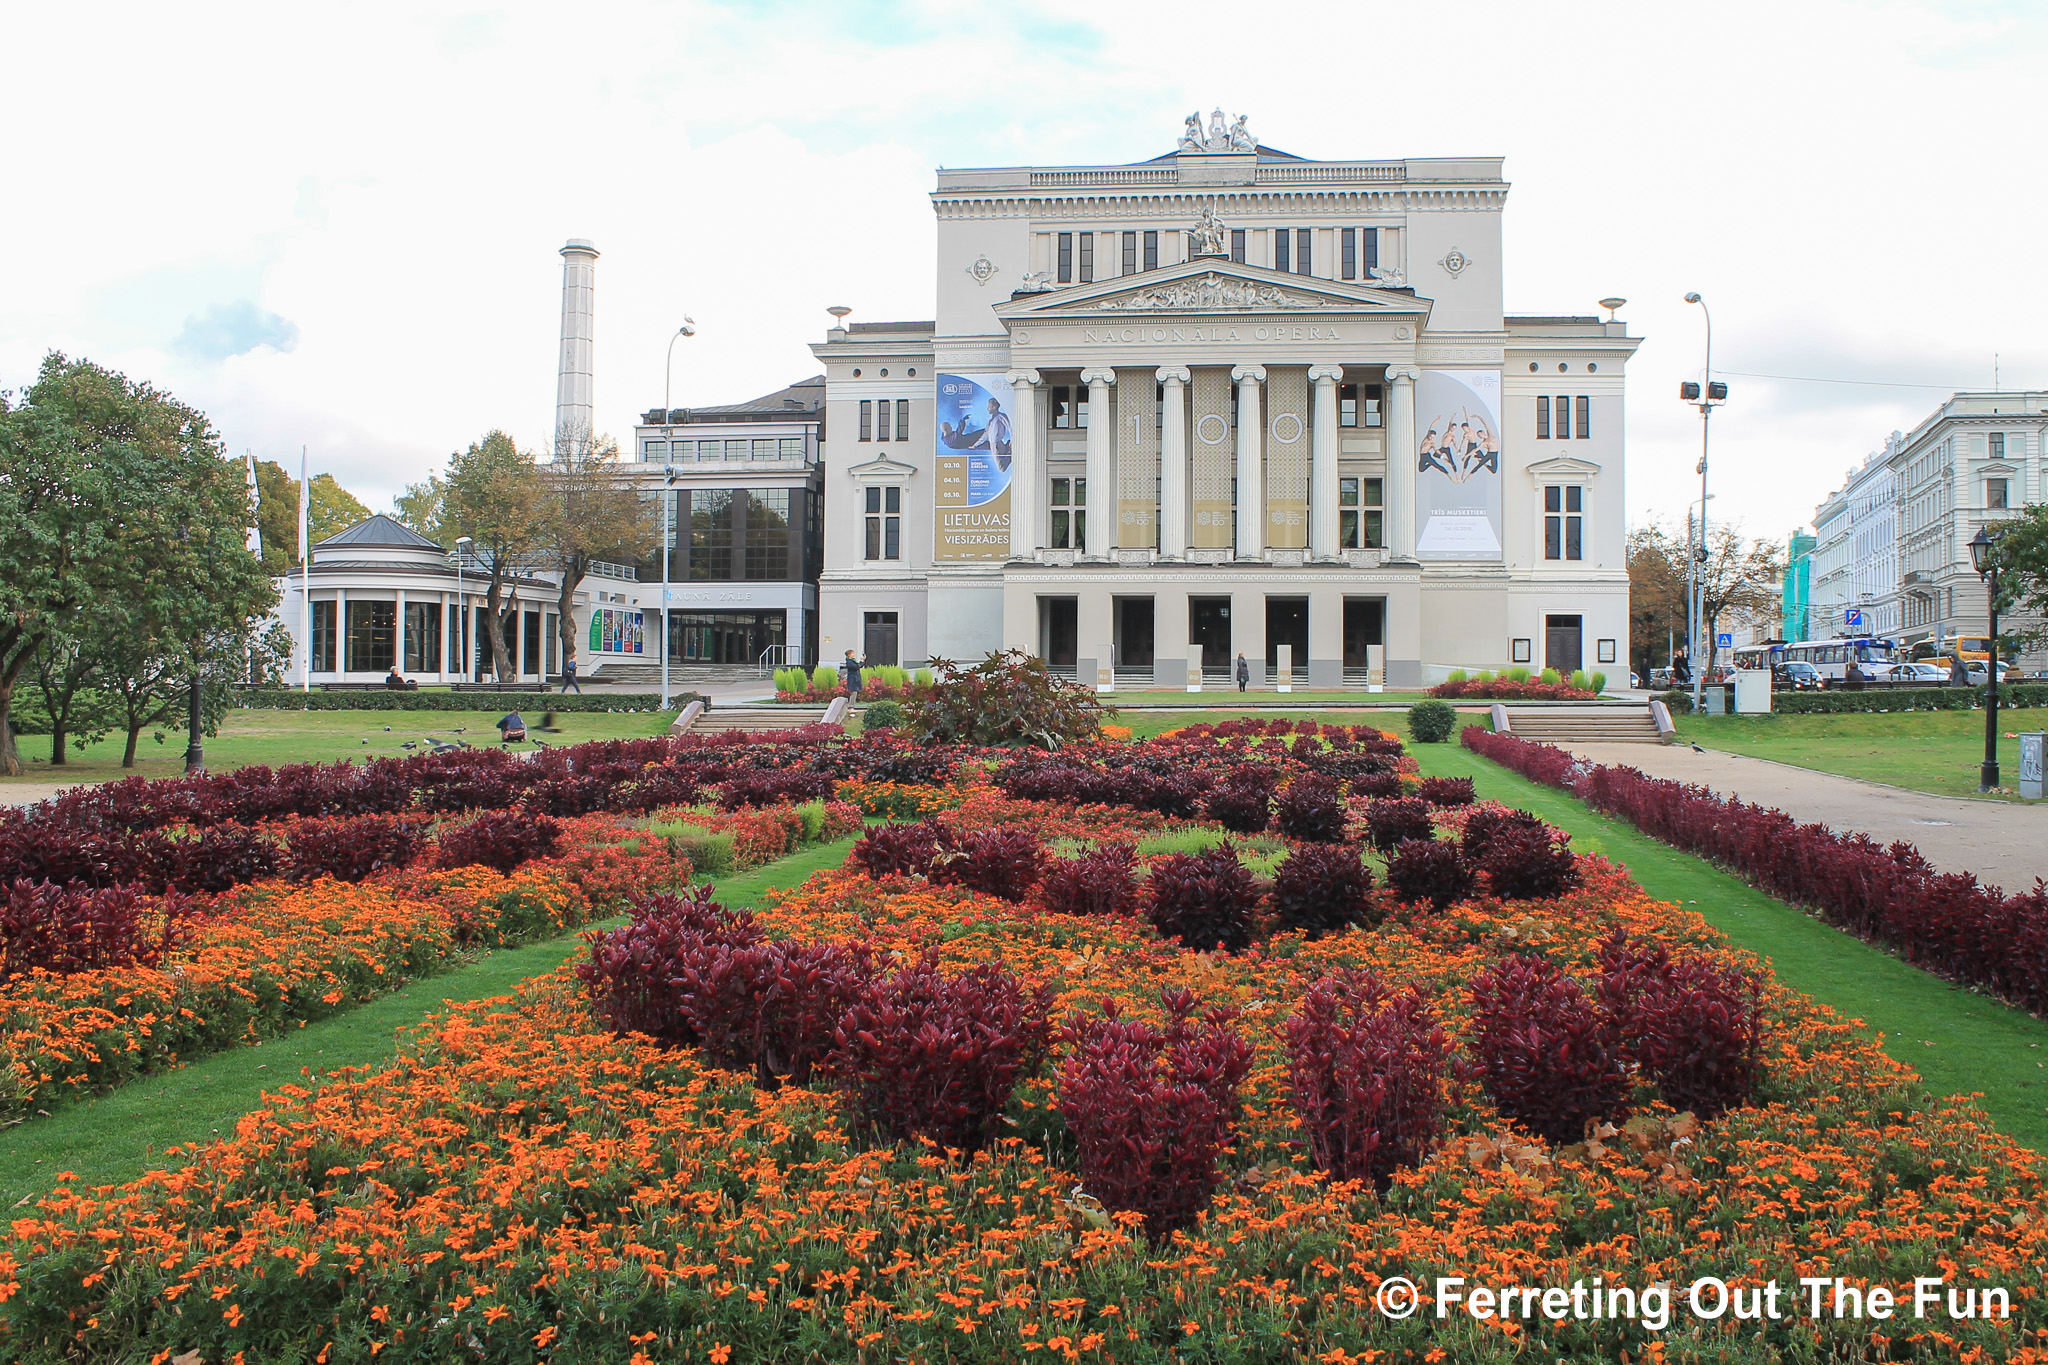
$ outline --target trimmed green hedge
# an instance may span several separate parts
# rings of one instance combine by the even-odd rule
[[[1777,693],[1773,699],[1773,710],[1780,714],[1821,714],[1982,709],[1987,688],[1942,686],[1791,693]],[[2027,709],[2048,706],[2048,683],[2002,684],[1999,691],[2000,708]]]
[[[577,693],[410,691],[302,691],[278,689],[249,689],[236,693],[237,705],[250,709],[321,711],[430,711],[643,712],[661,710],[659,693]],[[707,699],[693,692],[673,694],[671,709],[679,710],[693,701]]]

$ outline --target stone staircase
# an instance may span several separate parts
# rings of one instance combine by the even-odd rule
[[[1571,711],[1542,708],[1496,708],[1496,729],[1504,709],[1508,731],[1527,740],[1565,748],[1586,744],[1658,744],[1670,742],[1662,732],[1649,708],[1604,708],[1597,710]]]
[[[825,706],[772,705],[752,706],[722,706],[708,710],[700,703],[691,703],[671,726],[670,735],[695,734],[737,730],[754,731],[788,729],[821,724],[843,724],[846,711],[846,699],[840,698]]]

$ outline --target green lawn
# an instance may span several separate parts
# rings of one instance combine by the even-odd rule
[[[1945,796],[1977,796],[1986,714],[1980,711],[1746,716],[1674,716],[1679,736],[1701,746]],[[2017,785],[2018,743],[2004,735],[2048,728],[2048,710],[2025,710],[1999,713],[1999,757],[2003,785],[2011,789]]]
[[[1312,691],[1303,687],[1285,695],[1256,685],[1243,695],[1233,689],[1209,688],[1200,693],[1159,690],[1123,691],[1101,695],[1101,700],[1112,705],[1181,705],[1225,707],[1254,706],[1265,708],[1303,703],[1367,706],[1407,706],[1424,698],[1423,692]]]
[[[498,741],[494,723],[505,711],[331,711],[295,712],[251,709],[231,712],[218,735],[202,740],[208,768],[219,772],[249,765],[331,761],[338,758],[404,756],[403,742],[432,736],[484,746]],[[17,736],[17,745],[29,772],[19,779],[0,778],[0,783],[97,782],[136,774],[151,778],[182,775],[187,738],[183,732],[144,731],[134,770],[119,767],[125,737],[112,737],[83,751],[70,750],[67,764],[52,766],[49,736]],[[550,744],[661,734],[674,717],[653,713],[562,712],[556,717],[557,733],[537,735]],[[539,726],[541,714],[522,712],[530,727]]]

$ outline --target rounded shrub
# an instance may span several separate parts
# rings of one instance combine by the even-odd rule
[[[529,860],[554,856],[559,846],[562,830],[554,819],[516,808],[486,813],[456,827],[442,831],[437,840],[437,863],[446,869],[479,864],[507,874]]]
[[[956,885],[1011,901],[1020,901],[1040,879],[1046,857],[1043,845],[1034,828],[1009,826],[978,831],[961,839],[956,849],[938,851],[931,861],[931,879],[939,884]]]
[[[1621,1117],[1626,1111],[1632,1081],[1612,1038],[1606,1015],[1575,981],[1546,959],[1513,955],[1478,974],[1471,982],[1475,1036],[1473,1050],[1485,1088],[1502,1114],[1548,1142],[1560,1146],[1581,1140],[1593,1122]]]
[[[1336,779],[1318,774],[1301,774],[1289,783],[1275,803],[1275,825],[1281,833],[1291,838],[1313,842],[1330,843],[1343,841],[1345,831],[1345,813]]]
[[[1050,913],[1077,915],[1125,916],[1135,911],[1138,893],[1134,852],[1131,845],[1114,843],[1102,845],[1074,859],[1052,859],[1040,881],[1040,898]]]
[[[903,723],[904,715],[901,705],[893,700],[885,699],[868,704],[860,714],[863,731],[875,731],[895,728]]]
[[[1690,693],[1683,690],[1674,688],[1659,694],[1659,700],[1663,701],[1669,710],[1675,714],[1690,714],[1694,708]]]
[[[1235,833],[1254,834],[1264,831],[1272,817],[1272,792],[1276,782],[1276,774],[1271,768],[1246,764],[1232,769],[1223,783],[1208,794],[1204,804],[1204,811],[1208,818]]]
[[[1428,802],[1419,798],[1392,797],[1369,801],[1366,810],[1367,841],[1382,852],[1391,852],[1406,840],[1434,840],[1435,828]]]
[[[1442,807],[1468,805],[1475,801],[1475,789],[1471,778],[1440,777],[1422,779],[1417,792],[1418,797],[1432,806]]]
[[[1412,705],[1408,714],[1410,731],[1415,741],[1423,743],[1441,743],[1449,739],[1456,724],[1456,711],[1448,702],[1437,699],[1428,699]]]
[[[1386,878],[1388,887],[1402,904],[1425,905],[1439,912],[1472,894],[1476,881],[1472,867],[1456,844],[1432,839],[1416,839],[1401,843],[1388,861]]]
[[[1373,921],[1371,894],[1373,879],[1354,846],[1340,843],[1307,843],[1293,850],[1275,872],[1272,894],[1276,916],[1284,928],[1301,930],[1310,938],[1355,925],[1366,925]]]
[[[1580,880],[1575,857],[1566,846],[1570,835],[1538,824],[1535,828],[1518,824],[1498,827],[1487,840],[1480,863],[1493,893],[1503,899],[1550,899],[1577,887]]]
[[[1208,951],[1220,948],[1235,952],[1250,946],[1260,894],[1250,870],[1243,866],[1233,845],[1223,844],[1197,855],[1174,854],[1153,863],[1148,879],[1150,920],[1160,934],[1194,951]]]

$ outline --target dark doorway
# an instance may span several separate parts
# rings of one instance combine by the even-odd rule
[[[1384,646],[1384,598],[1351,598],[1344,599],[1343,638],[1343,666],[1347,669],[1365,669],[1370,667],[1372,655]]]
[[[1552,615],[1546,617],[1546,636],[1545,665],[1566,676],[1583,667],[1582,642],[1582,616]]]
[[[899,620],[896,612],[865,612],[862,653],[868,665],[899,665]]]
[[[1077,667],[1078,641],[1078,604],[1075,598],[1039,598],[1041,653],[1048,667],[1070,669]]]
[[[1201,648],[1203,670],[1227,670],[1232,662],[1231,643],[1230,598],[1189,598],[1189,638],[1191,645]]]
[[[1155,621],[1154,600],[1149,597],[1119,597],[1114,600],[1116,647],[1114,664],[1118,667],[1145,668],[1154,665],[1154,629]]]
[[[1278,648],[1283,645],[1290,646],[1291,668],[1305,672],[1307,668],[1308,640],[1308,599],[1304,597],[1267,597],[1266,602],[1266,646],[1265,659],[1268,670],[1277,668]]]

